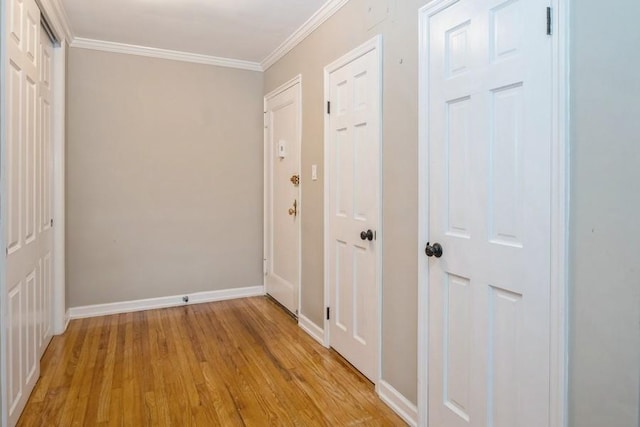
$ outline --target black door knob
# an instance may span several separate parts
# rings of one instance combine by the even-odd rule
[[[443,253],[443,249],[441,245],[439,243],[435,243],[432,245],[428,242],[425,249],[425,252],[427,256],[431,257],[436,256],[434,257],[439,258],[441,257]]]
[[[363,240],[367,240],[372,241],[374,237],[372,230],[368,229],[370,230],[364,231],[363,230],[360,234],[361,239]]]

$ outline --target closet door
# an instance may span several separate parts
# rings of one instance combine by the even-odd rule
[[[15,424],[39,376],[39,358],[42,341],[39,337],[39,326],[41,322],[41,311],[43,272],[43,256],[42,237],[45,233],[42,215],[42,126],[39,96],[40,66],[40,11],[34,0],[8,0],[2,37],[6,39],[5,64],[5,143],[2,155],[5,181],[4,214],[3,223],[6,248],[5,273],[5,286],[2,290],[3,307],[5,316],[5,370],[2,374],[6,383],[6,415],[9,426]]]
[[[52,336],[52,285],[53,271],[52,267],[53,235],[53,202],[52,198],[53,190],[52,126],[52,77],[53,43],[46,31],[41,29],[39,48],[39,94],[38,99],[39,117],[38,154],[37,172],[38,184],[37,188],[38,196],[36,204],[38,208],[39,256],[38,262],[40,274],[39,287],[37,293],[38,312],[37,323],[37,339],[38,353],[41,357]]]

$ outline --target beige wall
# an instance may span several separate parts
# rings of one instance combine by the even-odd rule
[[[67,222],[67,307],[259,285],[262,277],[262,73],[165,60],[70,48],[68,67]]]
[[[323,171],[323,67],[379,33],[383,34],[383,116],[383,218],[384,238],[383,257],[383,378],[410,400],[417,403],[417,282],[418,261],[417,214],[418,209],[417,178],[418,123],[417,119],[418,97],[418,10],[426,0],[410,0],[396,1],[397,7],[394,15],[371,29],[367,29],[367,9],[369,5],[384,7],[385,0],[351,0],[343,8],[284,57],[265,72],[265,94],[298,74],[302,74],[303,102],[302,185],[304,208],[302,227],[302,313],[318,325],[323,326],[323,177],[311,182],[311,164],[318,164],[319,171]]]

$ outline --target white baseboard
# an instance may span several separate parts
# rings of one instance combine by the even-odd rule
[[[64,323],[64,328],[62,332],[60,333],[62,334],[66,331],[69,325],[71,318],[71,316],[70,309],[68,309],[65,314]]]
[[[210,291],[163,297],[119,302],[113,303],[74,307],[69,309],[69,319],[76,319],[131,312],[195,304],[264,295],[265,294],[263,285],[248,287],[222,290]],[[186,304],[183,300],[183,296],[188,296],[189,302]]]
[[[299,314],[298,319],[298,326],[302,329],[314,339],[318,342],[323,346],[325,346],[324,341],[324,330],[318,326],[302,314]]]
[[[417,406],[411,402],[393,387],[388,383],[381,379],[378,384],[378,394],[382,401],[385,403],[408,424],[413,427],[417,426],[418,414]]]

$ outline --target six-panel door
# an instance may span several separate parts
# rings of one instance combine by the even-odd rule
[[[6,247],[6,285],[5,294],[7,315],[6,357],[7,405],[9,425],[13,425],[17,420],[39,375],[39,360],[51,337],[51,284],[52,276],[51,119],[52,45],[40,27],[40,11],[34,0],[10,0],[7,5],[6,30],[5,76],[6,128],[3,166],[5,170],[6,212],[4,227]]]
[[[429,128],[429,239],[442,244],[445,252],[441,259],[429,258],[429,424],[435,426],[543,427],[549,423],[550,310],[551,96],[551,39],[546,33],[546,3],[539,0],[459,0],[429,18],[428,67],[428,117],[423,117]]]
[[[380,117],[379,50],[375,49],[333,71],[330,75],[329,84],[331,107],[329,118],[328,155],[327,163],[329,176],[328,239],[328,281],[330,289],[330,344],[366,376],[373,381],[377,381],[379,318],[378,251],[377,232],[379,228],[380,190]],[[360,236],[370,230],[372,238]]]

